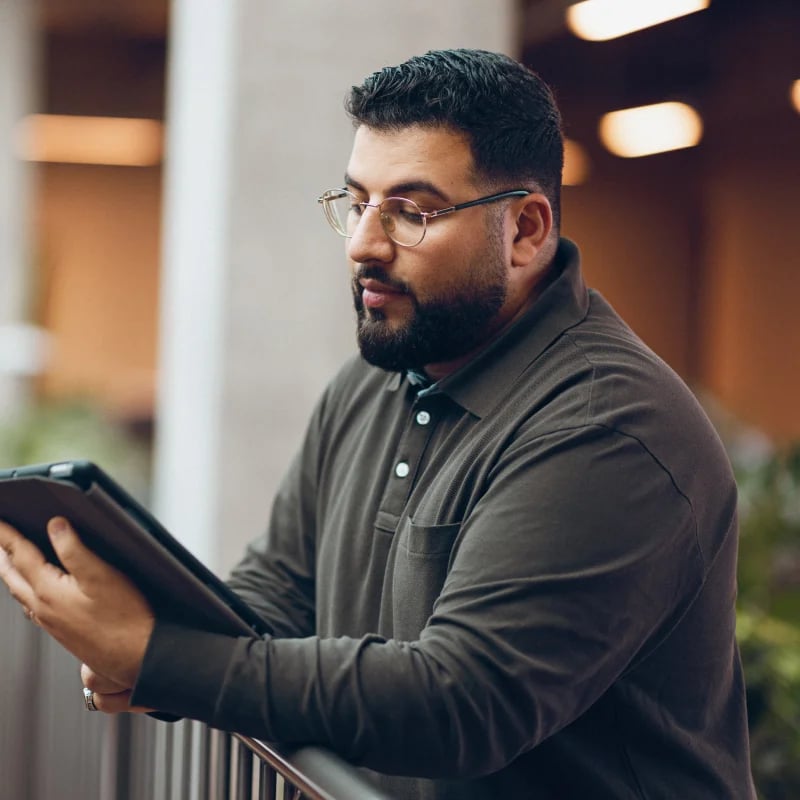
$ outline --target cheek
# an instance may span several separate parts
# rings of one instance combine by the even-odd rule
[[[416,297],[423,301],[429,297],[437,297],[448,292],[459,282],[461,274],[468,259],[468,255],[457,242],[450,240],[446,243],[428,242],[426,238],[419,247],[421,252],[405,264],[402,270],[402,277]]]

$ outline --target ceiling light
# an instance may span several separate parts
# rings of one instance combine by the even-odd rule
[[[624,157],[636,157],[694,146],[701,140],[703,128],[702,120],[694,108],[683,103],[667,102],[657,104],[626,109],[608,113],[601,120],[599,128],[600,137],[604,144],[612,153]]]
[[[581,38],[593,41],[601,41],[611,39],[679,17],[705,9],[709,6],[711,0],[585,0],[569,7],[567,11],[567,24],[574,33]]]
[[[17,131],[17,152],[20,157],[28,161],[119,166],[155,166],[161,162],[163,150],[163,124],[157,120],[147,119],[34,114],[22,119]]]
[[[791,95],[792,102],[796,110],[800,113],[800,80],[795,80],[792,86]]]
[[[565,139],[564,144],[564,166],[562,180],[563,185],[570,186],[578,185],[583,183],[587,180],[590,169],[590,164],[589,157],[584,147],[573,140]]]

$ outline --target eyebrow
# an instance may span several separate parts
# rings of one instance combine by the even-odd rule
[[[403,196],[408,193],[424,193],[432,195],[440,199],[442,202],[449,203],[450,199],[440,189],[430,182],[422,180],[413,180],[392,185],[387,192],[387,196]],[[345,173],[344,178],[345,185],[366,193],[366,188],[359,182],[351,177],[349,174]]]

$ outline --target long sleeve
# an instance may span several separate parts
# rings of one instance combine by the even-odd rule
[[[362,765],[394,773],[436,776],[483,774],[497,770],[582,715],[625,670],[631,670],[666,638],[702,588],[705,568],[698,546],[692,509],[662,467],[633,439],[593,427],[540,442],[521,443],[499,464],[491,486],[457,532],[451,568],[429,621],[414,642],[377,637],[238,640],[162,625],[155,632],[134,700],[272,741],[321,743]],[[437,532],[416,527],[399,547],[397,558],[415,561]]]

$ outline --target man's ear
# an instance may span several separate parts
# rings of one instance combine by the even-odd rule
[[[540,193],[533,193],[521,199],[520,205],[514,205],[517,215],[514,221],[515,225],[515,233],[512,245],[512,265],[517,267],[526,265],[532,262],[547,242],[553,226],[553,218],[552,209],[546,196]]]

